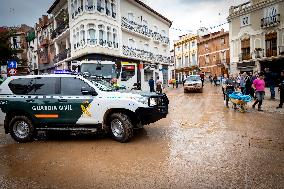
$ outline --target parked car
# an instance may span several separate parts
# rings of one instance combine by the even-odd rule
[[[169,100],[165,94],[151,94],[143,96],[138,94],[114,92],[106,86],[95,84],[91,81],[81,76],[71,75],[29,75],[27,76],[18,76],[10,77],[4,81],[0,87],[0,114],[4,113],[5,120],[2,120],[6,134],[10,133],[11,137],[18,142],[28,142],[32,140],[38,131],[86,131],[104,133],[110,133],[113,139],[120,142],[127,142],[133,137],[133,129],[155,122],[167,116]]]
[[[184,84],[184,93],[191,91],[203,92],[203,88],[201,79],[199,75],[191,75],[189,76],[188,76]]]

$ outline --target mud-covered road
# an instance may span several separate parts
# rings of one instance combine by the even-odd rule
[[[279,101],[265,100],[263,108],[265,112],[251,111],[244,113],[225,108],[220,89],[207,85],[203,94],[197,93],[184,94],[182,88],[175,90],[170,89],[167,93],[170,100],[170,113],[167,118],[148,126],[136,133],[132,141],[126,144],[122,144],[105,137],[91,136],[68,136],[52,139],[47,139],[43,137],[34,142],[26,144],[19,144],[13,141],[10,136],[4,134],[3,126],[0,126],[0,188],[127,188],[231,188],[284,188],[284,110],[276,110]]]

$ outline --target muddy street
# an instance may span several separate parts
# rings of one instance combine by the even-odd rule
[[[133,188],[284,188],[284,109],[276,110],[279,101],[264,100],[263,113],[253,110],[243,113],[230,109],[225,108],[220,88],[207,84],[203,93],[192,93],[184,94],[182,88],[168,90],[167,94],[170,100],[170,112],[167,118],[136,131],[135,136],[129,143],[118,143],[107,137],[91,136],[87,135],[57,137],[50,139],[42,137],[32,143],[20,144],[13,141],[9,135],[5,135],[3,126],[0,126],[0,188]]]

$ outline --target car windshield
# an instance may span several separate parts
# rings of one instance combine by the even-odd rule
[[[201,80],[200,76],[192,76],[194,75],[190,76],[187,78],[187,81],[197,81]]]
[[[109,82],[102,80],[92,80],[92,83],[98,88],[103,91],[109,92],[114,91],[115,91],[115,89]]]
[[[116,69],[115,64],[97,64],[85,63],[81,65],[81,73],[90,73],[88,74],[98,76],[111,79],[116,77]]]

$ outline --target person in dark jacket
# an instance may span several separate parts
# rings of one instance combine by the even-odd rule
[[[268,69],[270,68],[265,68],[264,73],[265,79],[264,79],[266,84],[268,85],[265,87],[269,87],[271,95],[271,99],[275,99],[275,74]]]
[[[155,84],[155,80],[154,82],[153,78],[152,76],[148,83],[150,88],[150,92],[155,92],[154,88]]]
[[[278,89],[280,93],[280,103],[278,107],[276,108],[283,108],[284,98],[284,70],[281,71],[281,76],[280,80],[279,89]]]

